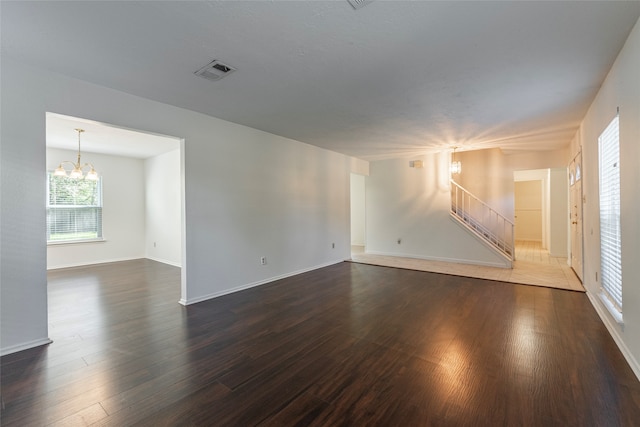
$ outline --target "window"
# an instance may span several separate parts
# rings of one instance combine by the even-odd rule
[[[57,176],[50,172],[47,176],[47,243],[94,240],[102,240],[102,204],[101,179],[96,181]]]
[[[569,176],[569,182],[570,186],[572,186],[574,185],[576,181],[575,179],[574,162],[572,162],[570,167]]]
[[[601,276],[602,294],[616,320],[621,321],[622,303],[621,237],[620,224],[620,167],[619,144],[619,121],[617,115],[599,137],[599,175],[600,209],[601,266]]]

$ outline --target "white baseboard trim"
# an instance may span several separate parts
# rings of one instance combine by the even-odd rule
[[[628,348],[619,333],[616,327],[618,324],[603,306],[598,296],[594,296],[587,289],[586,293],[591,303],[620,350],[636,376],[640,381],[640,364]]]
[[[4,356],[10,354],[25,350],[32,348],[41,346],[49,344],[53,342],[50,338],[43,338],[45,339],[40,339],[4,348],[0,350],[0,356]]]
[[[275,281],[300,274],[344,262],[343,259],[331,261],[326,263],[303,269],[258,281],[251,283],[220,291],[206,295],[186,300],[182,297],[179,301],[180,304],[185,306],[222,296],[269,283]]]
[[[501,268],[506,269],[511,268],[507,265],[496,262],[470,260],[453,258],[439,257],[435,257],[419,255],[400,253],[389,253],[385,252],[371,251],[368,250],[364,252],[368,254],[385,256],[400,257],[433,261],[447,262],[454,263],[463,264],[484,266]]]
[[[128,261],[140,259],[147,259],[181,268],[181,264],[166,260],[158,258],[150,257],[135,257],[133,258],[120,258],[105,260],[93,261],[81,263],[66,264],[61,266],[47,267],[47,271],[52,270],[68,268],[96,265],[108,263]]]
[[[128,261],[146,258],[143,256],[139,257],[123,258],[118,258],[106,260],[97,260],[85,262],[75,263],[55,266],[51,267],[47,266],[47,270],[53,270],[67,268],[95,265],[117,262]]]
[[[173,266],[181,268],[182,267],[181,263],[177,262],[173,262],[168,260],[166,260],[159,258],[147,256],[146,258],[150,260]]]

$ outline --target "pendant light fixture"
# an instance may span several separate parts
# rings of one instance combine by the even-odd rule
[[[452,158],[450,169],[451,174],[460,174],[461,172],[461,162],[455,160],[455,152],[458,147],[454,145],[453,149]]]
[[[77,162],[67,161],[69,160],[62,161],[54,172],[54,176],[67,176],[70,178],[76,179],[85,178],[89,180],[98,180],[98,174],[91,163],[81,163],[81,140],[80,142],[81,135],[84,131],[83,129],[77,128],[75,130],[78,134],[78,145]],[[68,172],[63,166],[63,164],[71,164],[74,168]],[[85,175],[83,171],[87,167],[91,168]]]

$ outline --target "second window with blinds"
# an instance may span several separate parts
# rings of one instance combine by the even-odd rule
[[[622,279],[621,256],[620,205],[620,181],[619,118],[617,115],[599,137],[599,189],[601,265],[601,297],[607,307],[618,323],[622,323]]]

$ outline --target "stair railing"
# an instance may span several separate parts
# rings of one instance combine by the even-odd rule
[[[451,179],[451,215],[468,229],[493,247],[511,261],[515,261],[515,246],[514,223],[509,220],[491,207]]]

